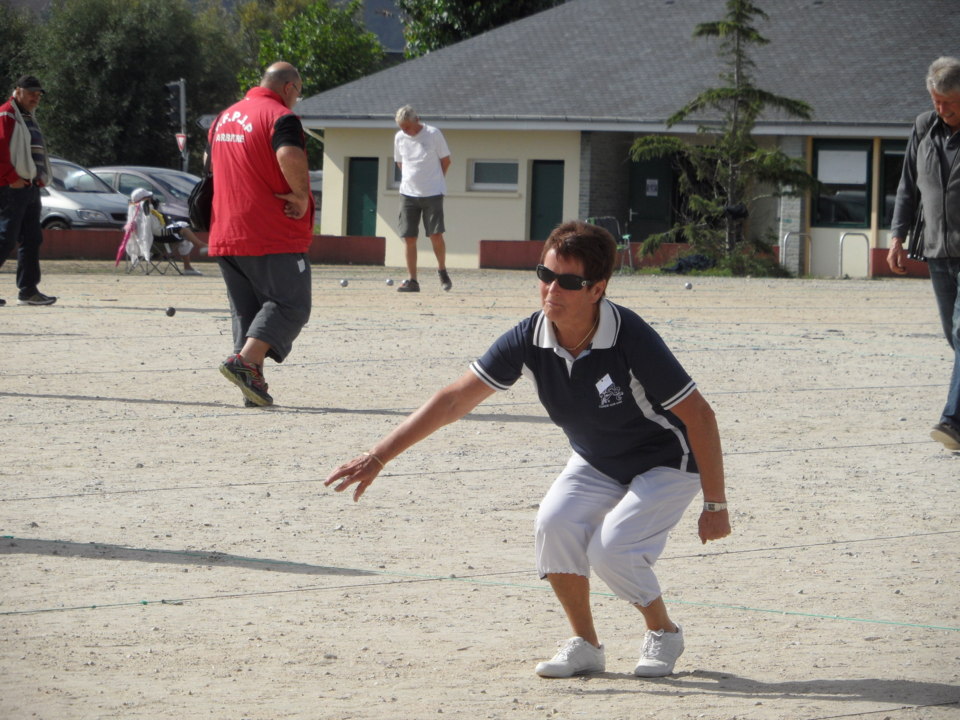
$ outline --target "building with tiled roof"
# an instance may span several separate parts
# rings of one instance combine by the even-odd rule
[[[695,135],[695,123],[666,127],[666,119],[700,92],[723,84],[716,40],[692,38],[695,26],[724,17],[724,0],[573,0],[557,7],[307,99],[297,107],[307,127],[325,132],[323,233],[386,236],[388,265],[402,265],[403,246],[396,233],[397,192],[392,154],[395,109],[407,103],[416,107],[424,121],[442,129],[453,154],[446,198],[448,262],[452,267],[477,267],[481,240],[541,240],[556,222],[574,217],[613,216],[636,240],[670,225],[676,201],[673,172],[668,162],[634,163],[626,155],[635,136],[652,133]],[[773,115],[762,117],[753,135],[798,157],[825,183],[825,193],[802,201],[761,201],[750,218],[750,232],[781,243],[786,235],[788,250],[810,246],[796,268],[818,275],[855,274],[869,265],[864,248],[886,246],[897,165],[915,116],[932,106],[923,82],[928,64],[939,55],[957,54],[960,20],[955,0],[757,0],[769,19],[753,23],[770,44],[750,49],[755,86],[811,104],[815,115],[807,121]],[[838,258],[840,235],[854,236],[844,260]],[[433,258],[424,243],[424,264]]]

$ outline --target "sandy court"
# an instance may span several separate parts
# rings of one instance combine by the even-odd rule
[[[287,363],[265,367],[276,408],[251,411],[216,369],[232,347],[224,287],[214,264],[198,264],[205,278],[126,275],[106,263],[45,262],[43,291],[61,298],[52,308],[17,307],[11,260],[0,274],[0,330],[5,346],[0,403],[4,423],[0,533],[0,718],[41,720],[196,718],[267,720],[329,718],[647,718],[937,720],[960,718],[960,459],[927,437],[944,401],[951,360],[927,280],[693,279],[691,291],[675,276],[617,276],[609,298],[636,310],[660,332],[717,411],[724,446],[734,535],[703,547],[696,536],[697,503],[688,510],[657,567],[671,614],[685,627],[687,648],[673,677],[650,681],[631,676],[643,630],[640,615],[594,581],[595,616],[607,653],[606,674],[546,681],[532,671],[570,632],[548,586],[534,573],[532,525],[539,499],[568,456],[568,446],[523,381],[391,463],[359,504],[321,485],[332,467],[362,451],[442,385],[457,377],[497,336],[537,308],[537,280],[531,271],[458,271],[448,294],[425,267],[420,295],[400,295],[384,281],[403,278],[400,269],[314,266],[314,313]]]

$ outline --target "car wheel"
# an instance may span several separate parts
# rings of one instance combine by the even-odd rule
[[[46,230],[69,230],[70,226],[65,220],[59,219],[53,219],[43,224],[42,228]]]

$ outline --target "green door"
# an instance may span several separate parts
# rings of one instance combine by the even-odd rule
[[[347,235],[360,236],[374,236],[376,231],[378,165],[378,158],[350,158],[348,163],[347,212]]]
[[[631,163],[629,192],[630,202],[628,229],[632,242],[643,242],[649,235],[666,231],[672,226],[673,220],[674,188],[674,176],[670,158],[660,158],[655,160]]]
[[[556,226],[563,222],[563,197],[564,165],[563,161],[534,161],[532,167],[530,211],[530,240],[545,240]]]

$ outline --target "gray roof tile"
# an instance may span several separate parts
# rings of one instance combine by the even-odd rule
[[[297,108],[309,126],[336,125],[364,119],[389,124],[397,107],[410,102],[428,120],[460,120],[542,126],[546,123],[582,128],[604,122],[630,125],[659,124],[704,89],[721,85],[717,40],[692,37],[696,24],[721,19],[726,9],[724,0],[576,0],[304,100]],[[750,50],[757,87],[812,104],[816,123],[850,126],[905,125],[930,104],[923,83],[927,66],[937,56],[956,53],[960,26],[957,0],[756,0],[770,18],[754,25],[771,44]]]

